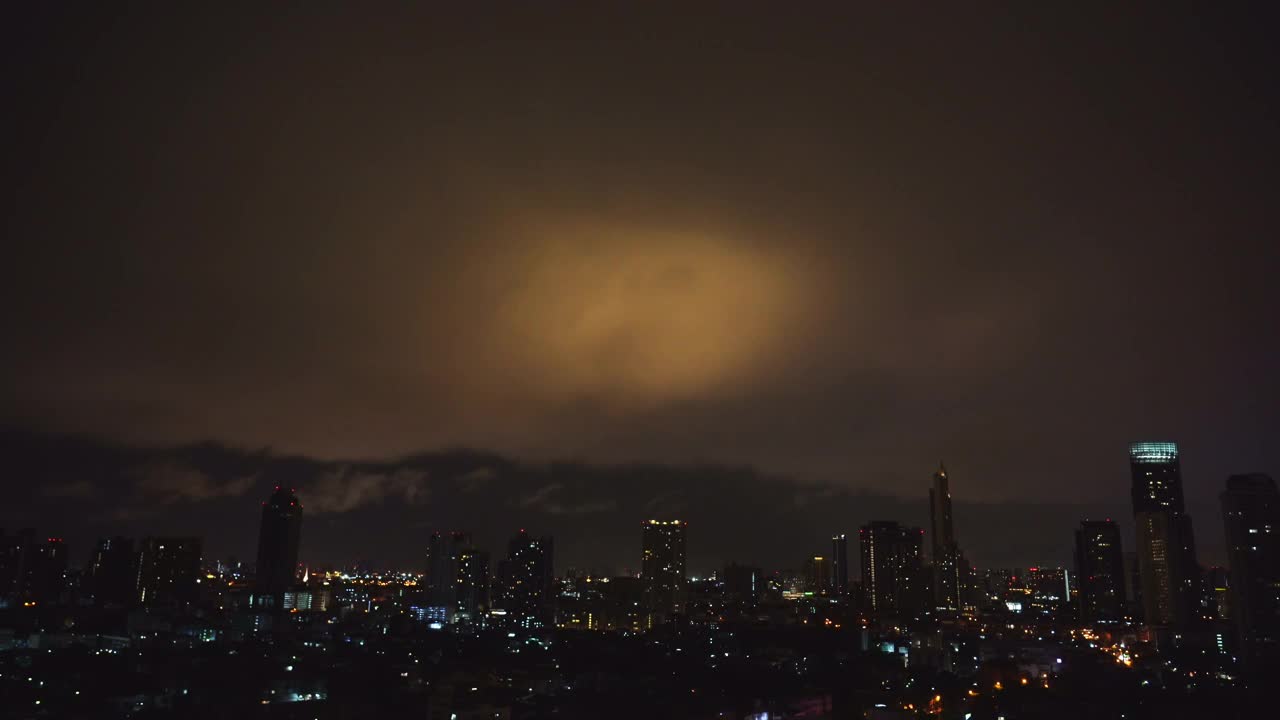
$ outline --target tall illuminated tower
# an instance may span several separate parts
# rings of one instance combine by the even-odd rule
[[[1200,579],[1190,518],[1185,513],[1179,449],[1174,442],[1136,442],[1129,445],[1132,485],[1131,489],[1136,529],[1136,546],[1144,619],[1147,624],[1183,627],[1192,619],[1199,599]]]
[[[649,625],[661,622],[671,615],[683,613],[686,594],[686,522],[678,520],[665,521],[649,520],[642,524],[642,554],[641,575],[644,600],[643,604],[649,617]]]

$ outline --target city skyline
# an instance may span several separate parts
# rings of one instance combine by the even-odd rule
[[[5,96],[0,237],[0,678],[0,718],[424,717],[457,720],[906,720],[1145,720],[1242,716],[1271,705],[1280,652],[1280,452],[1279,213],[1280,48],[1270,7],[1205,4],[582,3],[469,4],[26,3],[13,6],[0,30]]]
[[[283,483],[308,494],[314,556],[303,560],[341,564],[358,562],[414,567],[422,564],[422,554],[406,550],[391,528],[406,529],[424,544],[432,531],[460,527],[459,516],[481,518],[472,528],[488,547],[498,548],[518,526],[542,527],[569,540],[563,549],[571,565],[617,569],[631,566],[628,535],[616,524],[639,522],[654,514],[693,516],[713,537],[695,544],[689,567],[705,574],[731,561],[800,568],[799,556],[831,553],[831,533],[854,534],[859,525],[890,518],[922,527],[931,526],[926,484],[905,480],[903,495],[871,495],[834,486],[800,485],[743,468],[657,466],[529,465],[491,454],[470,451],[419,455],[420,463],[331,464],[207,445],[174,451],[127,451],[91,443],[80,453],[82,439],[50,436],[33,443],[29,435],[8,436],[13,458],[31,471],[24,516],[31,521],[0,519],[0,527],[56,527],[69,506],[96,507],[97,513],[59,533],[75,537],[77,547],[89,547],[100,537],[130,533],[141,538],[150,528],[174,533],[210,512],[208,536],[220,556],[255,557],[257,531],[244,528],[244,508],[257,506],[253,497]],[[956,499],[959,526],[1017,528],[1018,543],[980,532],[963,544],[970,563],[981,566],[1024,567],[1039,564],[1071,566],[1074,545],[1059,541],[1083,519],[1116,518],[1131,539],[1131,472],[1121,451],[1114,496],[1107,502],[1059,504],[975,503],[963,494]],[[782,543],[732,543],[732,524],[741,515],[732,502],[767,512],[784,539]],[[1196,533],[1205,565],[1225,565],[1226,549],[1217,525],[1197,520]],[[1221,482],[1192,480],[1190,496],[1207,495],[1204,501],[1190,503],[1200,516],[1217,518]],[[83,493],[85,482],[69,480],[68,469],[100,461],[97,473],[113,481],[110,491]],[[157,494],[150,473],[160,474],[167,483],[179,478],[190,485],[185,494]],[[352,538],[343,528],[376,519],[374,530]],[[67,455],[59,460],[39,451],[24,459],[22,454],[44,443]],[[630,500],[608,495],[616,483],[630,483]],[[139,512],[137,503],[158,501],[165,513]],[[824,519],[818,528],[803,518],[816,514]],[[746,555],[733,556],[734,548],[746,548]]]
[[[858,526],[878,519],[895,519],[923,527],[930,526],[927,486],[917,478],[905,481],[903,495],[872,495],[834,486],[802,485],[747,469],[712,466],[674,467],[655,465],[599,466],[578,464],[530,465],[492,454],[466,451],[425,454],[401,463],[326,463],[207,445],[173,451],[124,451],[74,438],[20,434],[0,437],[10,442],[11,455],[34,479],[23,501],[27,523],[0,517],[0,527],[57,526],[68,507],[97,508],[85,521],[59,532],[74,537],[78,547],[89,547],[100,537],[131,533],[141,538],[150,528],[175,532],[202,516],[221,518],[209,524],[208,537],[220,554],[252,559],[257,551],[256,530],[244,528],[244,509],[258,505],[254,497],[282,483],[309,494],[308,507],[315,556],[304,560],[345,564],[361,561],[408,567],[422,565],[421,553],[406,551],[391,528],[407,530],[424,545],[433,530],[459,528],[458,516],[480,518],[468,529],[495,549],[519,526],[544,527],[568,540],[563,550],[573,566],[628,568],[630,536],[617,525],[637,523],[656,513],[692,516],[712,537],[695,544],[689,567],[705,574],[729,561],[798,568],[804,554],[829,554],[832,533],[854,534]],[[1073,544],[1060,542],[1084,519],[1115,518],[1132,538],[1130,499],[1131,474],[1126,465],[1121,443],[1113,497],[1107,503],[976,503],[963,494],[955,499],[960,528],[1016,527],[1017,543],[979,532],[967,534],[964,549],[970,563],[981,566],[1024,567],[1043,563],[1069,567],[1073,561]],[[782,534],[780,543],[731,542],[733,524],[743,513],[764,511]],[[1203,565],[1225,565],[1225,543],[1216,526],[1196,520]],[[1191,480],[1192,509],[1204,517],[1217,517],[1221,482]],[[96,470],[112,489],[85,493],[86,485],[67,473],[88,463],[102,463]],[[156,490],[156,484],[180,479],[190,486],[183,495]],[[165,513],[140,512],[137,504],[157,501]],[[372,522],[370,530],[353,537],[344,528]],[[616,484],[626,485],[630,495],[622,499],[611,493]],[[822,517],[820,528],[803,518]],[[734,548],[745,548],[746,555],[733,557]],[[45,443],[46,451],[23,456]],[[53,448],[67,457],[52,457]]]

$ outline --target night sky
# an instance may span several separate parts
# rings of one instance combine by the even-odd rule
[[[951,471],[958,537],[978,566],[1069,561],[1071,527],[1084,516],[1128,516],[1128,441],[1178,440],[1203,561],[1222,560],[1218,493],[1230,472],[1280,472],[1280,303],[1276,302],[1280,109],[1273,19],[1196,3],[1046,8],[1044,3],[877,7],[648,4],[627,11],[561,3],[488,5],[465,16],[434,3],[390,9],[318,4],[210,8],[42,4],[10,11],[4,22],[4,261],[0,265],[0,419],[6,465],[0,527],[32,525],[77,540],[76,558],[99,533],[203,532],[210,555],[252,555],[259,504],[274,481],[294,483],[308,508],[302,555],[307,561],[417,563],[432,528],[471,527],[492,549],[517,526],[557,535],[558,564],[638,565],[640,518],[684,514],[695,570],[731,559],[794,567],[829,536],[875,518],[924,523],[929,476],[941,459]]]

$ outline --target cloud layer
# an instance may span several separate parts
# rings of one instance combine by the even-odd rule
[[[426,484],[427,476],[426,472],[409,468],[398,468],[389,472],[371,472],[345,465],[338,468],[326,471],[307,483],[306,500],[303,507],[312,513],[339,513],[348,512],[368,505],[396,501],[409,505],[423,502],[429,497],[430,489]]]
[[[556,536],[557,566],[620,572],[638,565],[641,522],[652,517],[688,520],[692,568],[702,573],[731,560],[795,569],[806,555],[826,551],[832,533],[855,534],[859,526],[873,520],[891,519],[926,526],[928,467],[893,495],[855,491],[838,485],[802,483],[749,470],[715,465],[604,465],[573,463],[527,464],[489,453],[450,451],[377,462],[341,462],[204,445],[145,450],[68,438],[0,432],[0,452],[33,483],[0,509],[0,527],[35,526],[72,542],[73,561],[86,556],[98,536],[121,534],[203,534],[210,557],[253,557],[262,502],[277,484],[295,488],[305,509],[302,553],[306,562],[420,567],[432,531],[465,530],[499,557],[516,528]],[[1081,519],[1112,517],[1128,527],[1128,494],[1124,485],[1103,502],[976,502],[969,494],[967,468],[949,465],[956,504],[957,533],[971,560],[983,567],[1070,564],[1074,529]],[[1203,562],[1214,563],[1223,554],[1218,506],[1212,497],[1190,497]],[[62,479],[79,475],[93,480],[88,484],[63,484]],[[139,476],[137,467],[164,469]],[[181,486],[201,488],[199,493],[175,489]],[[191,485],[193,472],[205,478]]]

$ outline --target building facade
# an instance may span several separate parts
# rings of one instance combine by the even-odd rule
[[[473,547],[466,547],[459,551],[457,558],[456,597],[456,617],[460,623],[478,624],[485,615],[490,605],[490,553]]]
[[[1230,614],[1234,622],[1240,646],[1246,659],[1251,662],[1264,658],[1274,659],[1280,656],[1280,493],[1274,480],[1263,474],[1231,475],[1224,492],[1220,496],[1226,535],[1229,569]]]
[[[199,538],[189,537],[148,537],[141,542],[138,557],[138,579],[137,584],[138,602],[144,605],[179,605],[196,601],[201,559],[201,542]]]
[[[849,594],[848,545],[848,539],[844,533],[833,535],[832,540],[831,568],[833,573],[832,590],[837,597],[846,598]]]
[[[805,559],[804,589],[817,595],[825,596],[832,594],[834,572],[832,568],[833,564],[830,557],[823,556],[812,556]]]
[[[284,594],[295,584],[300,544],[303,508],[301,503],[291,490],[276,486],[271,496],[263,505],[259,536],[254,591],[256,604],[261,607],[283,609]]]
[[[95,548],[85,580],[88,592],[97,605],[127,606],[135,601],[136,584],[137,580],[136,557],[133,539],[126,537],[111,537],[100,539]]]
[[[865,605],[872,613],[884,616],[902,616],[915,614],[923,608],[926,591],[921,551],[923,532],[921,528],[907,527],[891,521],[877,521],[861,528],[859,532],[862,570],[861,577]]]
[[[554,617],[554,544],[551,536],[533,537],[523,529],[509,541],[507,557],[502,564],[502,616],[509,625],[525,628],[549,627]]]
[[[659,623],[674,615],[684,614],[687,595],[686,522],[679,520],[660,521],[655,519],[642,522],[642,548],[641,577],[644,595],[643,605],[649,616],[648,625]]]
[[[945,466],[940,464],[938,471],[934,473],[929,494],[930,500],[931,546],[933,603],[936,609],[946,612],[958,611],[962,608],[967,566],[955,537],[949,479]]]
[[[1083,521],[1075,533],[1075,558],[1081,620],[1086,623],[1105,622],[1119,622],[1125,619],[1127,605],[1124,557],[1119,526],[1109,519],[1100,521]]]
[[[1184,627],[1196,617],[1202,592],[1190,517],[1185,513],[1179,447],[1173,442],[1137,442],[1130,445],[1129,452],[1132,483],[1131,491],[1136,531],[1136,548],[1144,621],[1149,625]]]
[[[459,560],[462,552],[470,546],[470,537],[466,532],[451,531],[449,532],[434,532],[428,541],[427,560],[427,571],[425,579],[427,606],[446,609],[446,614],[451,615],[458,602],[459,568]]]

